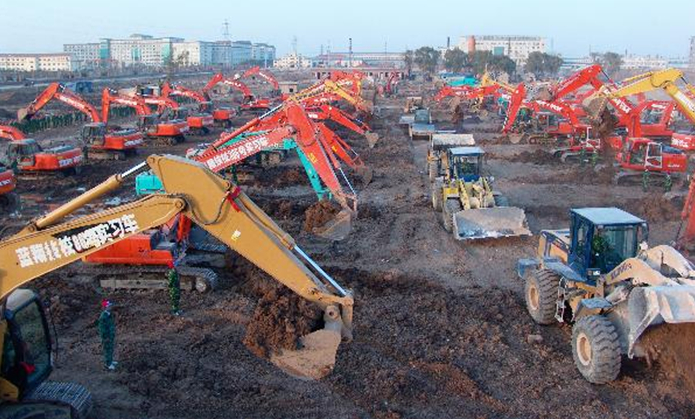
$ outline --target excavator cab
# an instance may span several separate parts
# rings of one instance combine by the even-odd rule
[[[147,132],[156,131],[156,128],[159,122],[159,117],[155,114],[150,114],[148,115],[140,115],[137,126],[139,130],[143,132]]]
[[[9,145],[6,153],[8,162],[12,165],[15,161],[18,166],[35,166],[35,156],[43,151],[43,150],[39,143],[33,139],[23,139],[21,140],[12,141]]]
[[[50,410],[50,416],[59,419],[83,419],[88,417],[92,407],[92,398],[88,390],[79,384],[71,383],[49,382],[48,378],[53,369],[53,340],[50,332],[48,316],[37,294],[27,289],[17,289],[6,298],[0,323],[0,346],[2,353],[0,360],[0,417],[15,417],[22,418],[43,417]],[[27,403],[11,403],[21,401]]]
[[[97,123],[92,123],[86,124],[82,127],[81,134],[81,139],[85,144],[94,145],[98,145],[100,146],[104,144],[106,135],[106,124],[99,122]]]
[[[637,255],[640,243],[646,241],[648,232],[647,223],[643,220],[618,208],[583,208],[570,210],[570,249],[568,260],[569,266],[590,284],[595,286],[595,281],[602,275],[611,271],[624,261]]]

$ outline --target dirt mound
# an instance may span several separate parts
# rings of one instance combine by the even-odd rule
[[[286,288],[277,287],[271,290],[262,297],[247,328],[243,342],[249,350],[258,356],[267,359],[273,353],[282,350],[293,350],[298,349],[299,338],[312,332],[320,327],[322,313],[318,307],[301,298]]]
[[[670,381],[682,381],[684,393],[691,394],[695,391],[695,350],[695,324],[665,324],[650,329],[642,336],[641,341],[651,360],[656,362],[658,366]]]
[[[635,212],[647,219],[650,223],[668,221],[675,221],[679,220],[684,203],[684,197],[680,196],[675,197],[665,196],[658,198],[647,198],[641,201],[635,208]]]
[[[523,163],[531,163],[539,165],[559,165],[563,164],[560,159],[556,157],[551,153],[542,149],[538,149],[534,151],[524,151],[514,156],[507,159],[509,161]]]
[[[284,167],[265,167],[256,177],[255,186],[270,186],[278,188],[300,185],[309,185],[307,174],[300,169],[295,167],[290,168]]]
[[[334,203],[326,200],[322,200],[310,206],[305,212],[305,220],[303,226],[303,230],[307,232],[313,232],[315,228],[319,228],[323,226],[328,222],[334,219],[336,215],[340,212],[340,207]]]

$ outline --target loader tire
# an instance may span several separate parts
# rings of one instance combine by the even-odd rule
[[[434,181],[439,174],[438,166],[438,162],[434,161],[432,161],[428,163],[428,173],[429,179],[430,181]]]
[[[462,210],[461,203],[456,199],[447,199],[442,208],[443,226],[447,232],[452,232],[454,227],[454,223],[453,218],[454,214]]]
[[[591,315],[580,319],[573,327],[572,336],[572,351],[575,364],[579,371],[588,382],[595,384],[606,384],[616,379],[619,374],[621,366],[621,355],[618,337],[615,327],[609,319],[601,315]]]
[[[442,193],[441,188],[438,187],[438,185],[433,185],[431,194],[432,198],[432,205],[434,210],[438,212],[442,210]]]
[[[525,297],[527,309],[529,313],[535,322],[542,325],[547,325],[552,324],[555,320],[556,306],[560,277],[552,271],[546,270],[540,270],[531,276],[527,277],[525,285]]]

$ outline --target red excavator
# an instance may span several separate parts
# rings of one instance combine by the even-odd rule
[[[0,137],[10,141],[6,154],[4,163],[9,167],[15,168],[18,174],[24,176],[42,175],[60,173],[66,175],[80,173],[83,160],[83,152],[77,147],[62,145],[48,149],[43,149],[36,140],[26,138],[21,131],[11,126],[0,125]]]
[[[216,73],[202,90],[202,92],[208,100],[210,98],[209,93],[216,85],[221,83],[241,92],[243,95],[243,99],[239,109],[243,111],[264,112],[269,110],[272,104],[270,99],[257,99],[246,85],[240,81],[235,79],[225,77],[222,73]]]
[[[139,118],[138,123],[139,130],[144,133],[147,138],[153,140],[158,145],[171,145],[185,141],[185,135],[189,130],[187,121],[177,120],[160,121],[160,116],[152,112],[142,97],[122,95],[111,89],[105,88],[102,93],[102,120],[106,123],[108,120],[110,108],[112,104],[126,106],[134,108]]]
[[[371,130],[369,125],[338,108],[334,106],[326,104],[322,104],[314,107],[307,107],[306,110],[309,116],[312,120],[324,122],[327,121],[332,121],[360,135],[363,135],[367,139],[369,147],[372,149],[379,139],[379,135]]]
[[[272,85],[273,89],[270,96],[280,96],[280,87],[279,83],[273,74],[269,71],[265,69],[261,69],[258,65],[250,68],[243,73],[235,77],[234,79],[238,80],[246,78],[250,78],[255,79],[256,75],[257,76],[265,81],[271,85]]]
[[[180,105],[176,101],[176,106],[172,108],[176,119],[184,119],[187,121],[191,134],[204,135],[209,133],[215,122],[213,116],[210,112],[212,108],[212,102],[206,100],[203,95],[195,91],[183,88],[177,85],[173,86],[168,82],[163,82],[161,89],[161,97],[164,101],[162,106],[172,106],[169,101],[174,101],[172,97],[180,96],[195,100],[198,105],[198,109],[193,109]]]
[[[171,84],[166,81],[162,88],[162,96],[179,96],[189,98],[199,103],[199,111],[205,113],[211,113],[213,118],[214,125],[226,128],[231,127],[231,118],[235,116],[236,112],[230,108],[226,107],[222,107],[214,108],[211,100],[202,93],[185,87],[180,84]]]
[[[91,122],[82,126],[81,137],[86,146],[88,158],[109,159],[121,160],[137,153],[137,148],[143,144],[143,135],[135,130],[128,130],[108,131],[106,124],[100,120],[100,116],[95,107],[60,83],[52,83],[28,106],[18,111],[18,121],[29,119],[33,117],[50,102],[55,99],[82,112],[90,118]]]

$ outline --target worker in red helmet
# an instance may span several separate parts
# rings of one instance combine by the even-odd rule
[[[116,369],[117,363],[114,359],[115,340],[116,330],[115,317],[111,311],[113,303],[107,299],[103,299],[101,303],[102,311],[98,320],[98,329],[102,344],[104,367],[108,370],[112,371]]]

